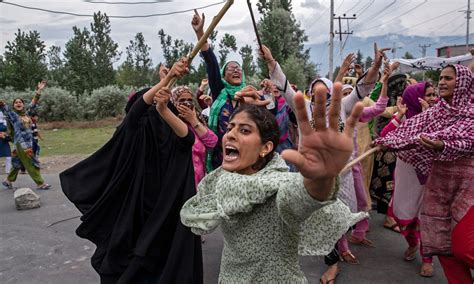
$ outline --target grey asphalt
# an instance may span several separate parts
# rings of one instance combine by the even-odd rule
[[[80,222],[77,218],[51,226],[54,222],[79,215],[78,211],[65,197],[60,188],[58,175],[44,175],[45,180],[54,186],[50,191],[37,191],[41,198],[42,208],[24,211],[17,211],[13,202],[13,190],[0,189],[0,283],[6,284],[17,283],[98,283],[99,279],[90,264],[90,258],[95,248],[93,244],[76,236],[74,232]],[[367,237],[375,242],[376,248],[365,248],[351,245],[352,252],[360,259],[361,265],[340,264],[341,271],[337,279],[337,283],[447,283],[437,259],[435,259],[435,276],[431,278],[420,277],[418,273],[421,262],[419,256],[414,262],[404,262],[402,257],[406,244],[402,236],[386,229],[382,228],[383,216],[371,211],[371,229]],[[217,231],[205,237],[206,241],[203,245],[204,283],[217,283],[221,251],[223,244],[221,231]],[[326,268],[321,257],[302,257],[300,263],[310,283],[317,283],[319,278]],[[34,188],[34,182],[26,175],[21,175],[14,186]]]

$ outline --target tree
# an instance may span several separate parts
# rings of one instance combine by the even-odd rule
[[[117,82],[120,86],[127,85],[139,87],[145,86],[150,84],[153,70],[152,69],[153,64],[149,52],[151,49],[145,42],[143,34],[141,32],[136,34],[134,40],[130,40],[130,43],[126,50],[127,57],[123,64],[119,68],[117,75]]]
[[[255,74],[256,70],[256,66],[253,59],[252,51],[252,47],[250,45],[246,45],[240,48],[239,54],[241,55],[242,61],[242,68],[244,72],[247,77],[251,77]]]
[[[219,43],[219,62],[220,66],[224,66],[225,62],[226,64],[228,54],[232,51],[236,52],[237,50],[236,42],[236,38],[232,35],[225,33],[223,37],[221,39]]]
[[[73,36],[65,45],[65,50],[64,54],[65,62],[65,68],[64,66],[66,80],[65,80],[64,85],[68,90],[75,93],[78,99],[85,91],[89,93],[94,89],[94,80],[95,72],[93,72],[94,68],[94,63],[93,54],[90,45],[90,33],[87,28],[80,29],[74,25],[73,30]]]
[[[158,33],[160,40],[161,46],[163,51],[163,55],[165,59],[165,66],[170,67],[182,57],[187,56],[193,48],[193,44],[187,43],[182,40],[177,39],[173,40],[171,36],[166,34],[163,29],[160,29]]]
[[[411,53],[407,51],[408,52],[405,52],[404,56],[401,58],[408,59],[414,59],[414,57]]]
[[[47,52],[48,64],[48,84],[49,86],[54,85],[61,85],[64,81],[65,76],[64,75],[64,64],[61,53],[61,47],[52,45]]]
[[[281,66],[289,82],[290,82],[297,85],[299,89],[304,89],[308,85],[307,82],[306,77],[304,73],[304,67],[305,63],[303,59],[299,58],[295,55],[291,55]]]
[[[40,34],[36,31],[29,31],[27,34],[19,29],[15,36],[15,38],[12,42],[8,41],[6,45],[2,65],[2,71],[4,78],[2,87],[11,86],[18,90],[24,90],[28,88],[34,88],[39,80],[44,79],[47,73],[45,46],[44,42],[40,38]]]
[[[355,60],[355,64],[359,64],[359,65],[363,66],[363,55],[360,50],[358,50],[356,56]]]
[[[112,84],[114,83],[114,72],[113,65],[120,57],[120,53],[118,50],[118,44],[114,42],[110,35],[111,31],[111,27],[109,18],[105,13],[103,14],[99,11],[98,13],[94,13],[93,19],[93,23],[90,24],[91,32],[90,43],[89,43],[94,63],[94,68],[92,72],[94,75],[94,88],[96,88]]]
[[[373,60],[369,55],[366,59],[365,64],[365,70],[369,69],[372,65],[373,61]]]
[[[305,49],[304,44],[308,39],[300,24],[296,20],[292,12],[291,1],[287,0],[261,0],[258,4],[259,10],[263,16],[258,24],[259,32],[263,43],[270,48],[273,56],[280,64],[285,65],[285,61],[292,57],[302,59],[304,63],[303,67],[304,75],[307,85],[315,78],[310,76],[316,75],[315,66],[310,60],[309,49]],[[259,59],[258,64],[261,71],[261,76],[266,77],[268,73],[266,63]]]

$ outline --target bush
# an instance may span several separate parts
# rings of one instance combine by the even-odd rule
[[[97,89],[92,92],[90,96],[84,95],[81,97],[81,101],[82,105],[84,118],[88,120],[95,119],[93,120],[101,119],[109,117],[115,117],[119,115],[123,114],[125,106],[127,102],[128,95],[132,90],[131,88],[121,89],[118,86],[112,85]]]
[[[40,119],[44,121],[70,121],[80,119],[82,119],[83,115],[82,105],[78,102],[76,97],[68,91],[64,89],[56,87],[47,87],[42,91],[42,95],[39,102],[38,107],[38,114]]]

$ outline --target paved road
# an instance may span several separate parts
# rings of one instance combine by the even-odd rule
[[[45,175],[45,180],[53,185],[53,190],[38,192],[41,197],[42,207],[38,209],[23,211],[16,211],[13,200],[13,194],[11,190],[0,189],[0,283],[60,283],[75,284],[98,283],[98,277],[90,265],[89,259],[93,252],[95,246],[87,241],[79,238],[73,233],[80,220],[75,219],[49,227],[49,225],[59,220],[80,215],[78,211],[65,197],[59,187],[58,175]],[[406,262],[402,260],[402,255],[406,245],[403,239],[400,235],[381,227],[383,219],[380,215],[373,213],[371,222],[372,230],[367,236],[376,243],[377,248],[370,249],[355,246],[351,249],[361,262],[360,266],[341,263],[341,272],[337,279],[338,283],[447,283],[436,258],[435,262],[435,278],[423,278],[417,275],[421,262],[419,258],[413,262]],[[219,231],[205,237],[206,241],[203,246],[203,252],[205,283],[216,283],[219,271],[220,254],[222,249],[222,236]],[[301,257],[301,264],[310,283],[316,283],[325,268],[322,257]],[[33,187],[34,183],[26,175],[20,175],[16,187]]]

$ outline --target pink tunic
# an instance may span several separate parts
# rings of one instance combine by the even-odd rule
[[[190,127],[193,132],[195,136],[195,140],[194,144],[192,148],[192,153],[193,163],[195,175],[195,182],[196,190],[199,183],[205,175],[206,155],[206,149],[214,148],[217,143],[218,139],[216,135],[209,128],[203,136],[198,136],[198,135],[194,128]],[[199,127],[203,127],[202,125]]]

